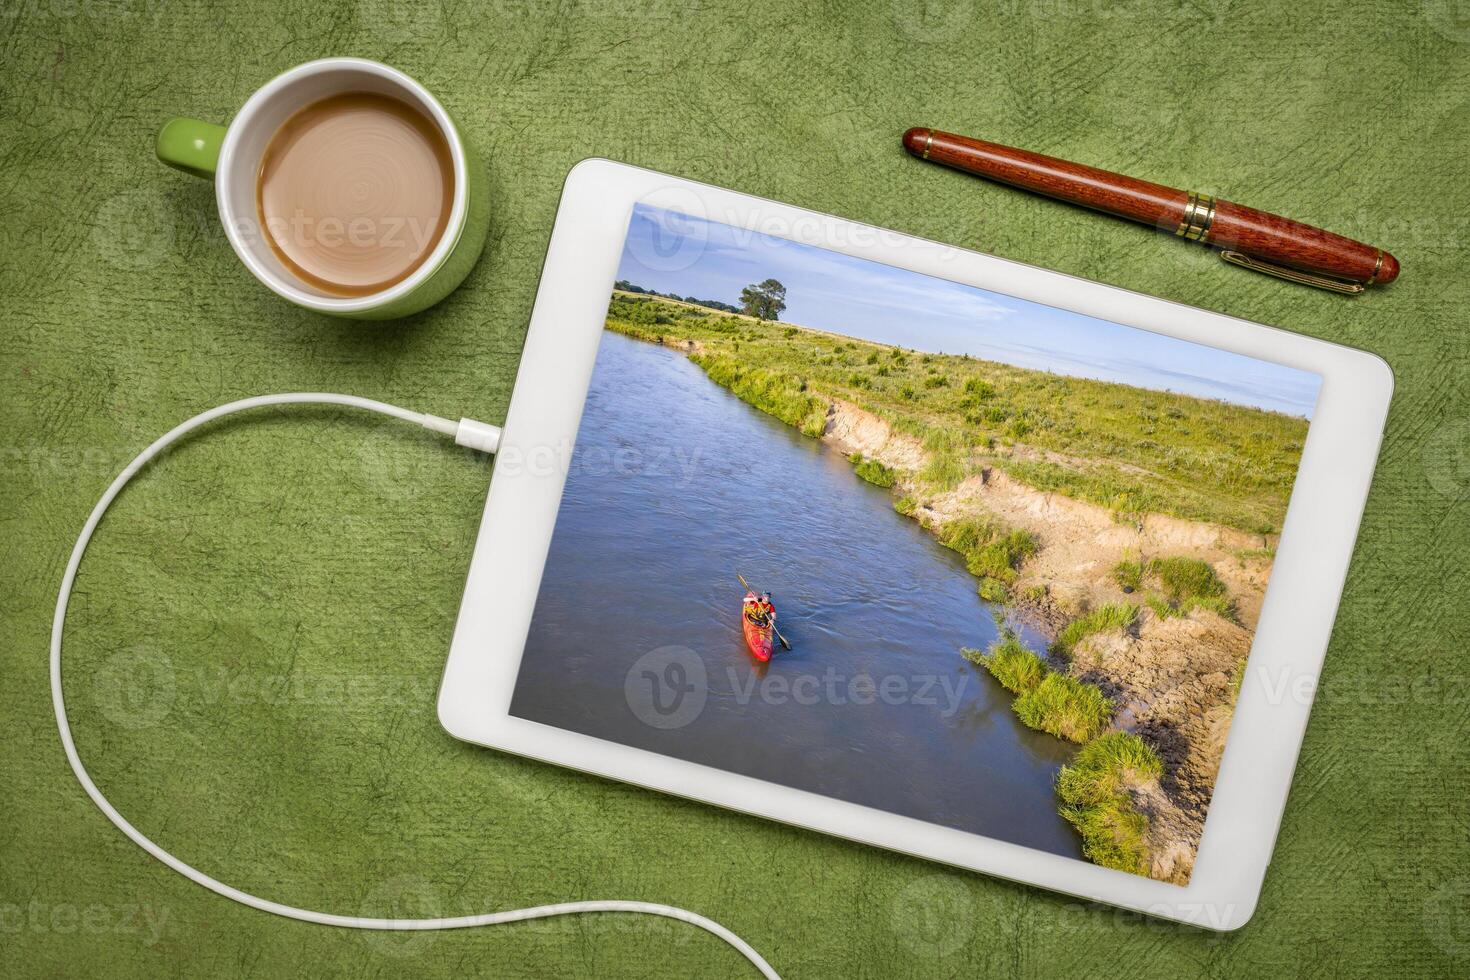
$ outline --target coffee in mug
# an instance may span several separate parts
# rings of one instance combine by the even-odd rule
[[[341,296],[360,296],[377,292],[405,279],[427,258],[445,231],[453,197],[453,168],[448,143],[427,115],[395,97],[359,91],[335,95],[302,108],[283,123],[268,142],[258,176],[257,203],[261,226],[274,253],[293,275],[323,291]]]
[[[160,160],[186,173],[213,180],[220,221],[230,246],[250,273],[275,293],[301,307],[336,316],[378,320],[414,315],[443,299],[465,279],[482,250],[489,228],[488,183],[482,161],[446,109],[425,87],[396,68],[359,58],[327,58],[300,65],[269,81],[249,97],[227,127],[185,117],[170,119],[159,132],[155,149]]]

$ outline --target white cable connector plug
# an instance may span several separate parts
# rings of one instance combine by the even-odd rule
[[[455,435],[455,442],[459,445],[487,454],[493,454],[498,452],[502,431],[499,427],[467,418],[460,418]]]
[[[461,418],[457,423],[445,418],[427,414],[422,416],[423,427],[442,434],[452,436],[457,444],[485,454],[494,454],[498,449],[502,431],[500,427],[468,418]]]
[[[456,443],[484,453],[494,453],[500,444],[500,428],[468,418],[457,422],[354,396],[330,393],[289,393],[254,397],[225,404],[192,417],[158,438],[135,457],[106,489],[88,517],[73,548],[61,582],[52,625],[49,664],[52,701],[62,747],[77,780],[91,800],[122,833],[162,863],[205,888],[238,903],[295,920],[356,929],[407,931],[468,928],[573,914],[598,913],[633,913],[672,918],[704,929],[733,947],[769,980],[781,980],[762,956],[738,935],[711,919],[677,907],[647,902],[607,900],[581,901],[474,915],[428,919],[349,916],[292,907],[239,890],[213,878],[171,854],[138,830],[111,804],[95,784],[79,756],[68,719],[62,681],[62,640],[69,601],[83,555],[107,508],[136,473],[172,443],[216,418],[255,408],[293,404],[331,404],[377,412],[453,437]]]

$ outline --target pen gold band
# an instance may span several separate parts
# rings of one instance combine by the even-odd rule
[[[1175,234],[1191,241],[1202,241],[1207,234],[1214,219],[1216,208],[1216,200],[1210,195],[1192,191],[1188,195],[1185,207]]]
[[[927,132],[925,145],[922,154],[921,159],[928,160],[933,141],[933,132],[931,130]]]
[[[1363,285],[1372,285],[1376,282],[1377,278],[1381,271],[1384,259],[1384,253],[1380,248],[1377,253],[1377,257],[1374,270],[1370,276]]]

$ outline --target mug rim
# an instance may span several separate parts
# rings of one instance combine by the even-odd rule
[[[454,249],[463,231],[468,205],[468,169],[462,137],[446,110],[427,88],[402,71],[376,61],[347,57],[333,57],[306,62],[283,72],[253,92],[228,125],[221,147],[215,182],[217,208],[228,239],[238,258],[262,284],[290,302],[324,313],[347,314],[376,310],[407,296],[434,274]],[[408,277],[382,290],[362,296],[344,297],[323,296],[308,292],[264,265],[245,241],[240,222],[229,201],[229,174],[237,165],[235,156],[242,134],[248,130],[257,112],[270,98],[302,79],[326,71],[345,68],[363,70],[388,80],[412,92],[428,109],[430,115],[446,136],[453,168],[454,188],[448,222],[434,249]]]

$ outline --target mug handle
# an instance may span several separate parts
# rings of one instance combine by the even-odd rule
[[[156,141],[156,154],[159,160],[176,169],[206,179],[213,179],[226,129],[225,127],[190,118],[178,117],[169,120],[159,132]]]

